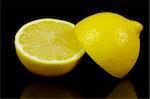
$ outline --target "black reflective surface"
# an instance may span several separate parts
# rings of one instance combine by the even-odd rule
[[[148,12],[148,1],[133,1],[129,0],[117,1],[92,0],[74,1],[64,1],[54,0],[56,1],[42,2],[38,1],[34,2],[21,1],[15,2],[9,1],[5,1],[1,2],[2,6],[2,30],[1,34],[2,44],[2,64],[1,69],[2,75],[1,79],[2,85],[2,97],[5,98],[40,98],[66,97],[71,98],[114,98],[118,97],[145,98],[149,98],[149,59],[148,55],[149,51],[149,42],[148,44],[149,37],[149,33],[148,29],[149,27],[148,23],[149,19]],[[140,37],[141,41],[141,48],[138,60],[133,68],[129,73],[124,79],[119,79],[115,78],[108,74],[101,68],[86,54],[84,56],[81,60],[79,64],[69,73],[60,77],[50,78],[38,76],[31,73],[23,66],[16,55],[14,45],[14,37],[18,29],[24,24],[35,19],[49,17],[61,19],[69,21],[75,24],[83,18],[88,16],[103,11],[110,11],[118,13],[128,18],[139,21],[143,24],[144,28],[142,32]]]

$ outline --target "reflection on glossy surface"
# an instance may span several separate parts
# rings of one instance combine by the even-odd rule
[[[129,80],[124,80],[120,82],[113,90],[107,97],[108,98],[110,98],[117,99],[115,98],[120,99],[137,99],[137,95],[135,90],[132,84]]]
[[[83,96],[84,91],[83,93],[79,87],[78,89],[78,86],[71,85],[64,83],[66,84],[62,83],[45,83],[33,82],[31,83],[27,86],[26,87],[23,92],[20,98],[23,99],[29,99],[27,98],[33,99],[50,98],[67,98],[71,99],[82,98],[82,99],[86,97],[85,94]],[[107,99],[137,99],[137,95],[135,90],[132,84],[129,80],[122,80],[112,91],[106,98]],[[90,93],[87,94],[91,94],[91,90]],[[93,91],[95,92],[94,89]],[[99,98],[101,97],[100,95]],[[87,98],[89,98],[88,96]]]
[[[28,85],[23,92],[20,98],[23,99],[32,98],[30,99],[35,98],[37,99],[42,98],[71,98],[69,99],[76,98],[80,98],[82,97],[77,88],[69,86],[62,84],[53,84],[45,83],[47,84],[43,83],[32,83]]]

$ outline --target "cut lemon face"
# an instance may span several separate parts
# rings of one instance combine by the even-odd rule
[[[69,22],[61,20],[55,19],[46,18],[44,19],[39,19],[28,23],[21,27],[17,33],[15,37],[15,45],[17,54],[20,60],[25,67],[33,73],[45,76],[58,76],[66,73],[72,70],[78,62],[78,61],[85,52],[84,51],[77,40],[73,29],[75,25]]]

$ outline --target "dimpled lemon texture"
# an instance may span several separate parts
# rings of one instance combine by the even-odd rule
[[[75,27],[75,31],[77,38],[85,50],[92,59],[107,72],[116,77],[121,78],[125,76],[132,68],[136,62],[137,59],[139,54],[140,46],[140,38],[139,40],[140,33],[143,27],[142,24],[132,20],[130,20],[118,14],[110,12],[103,12],[88,17],[80,21]]]

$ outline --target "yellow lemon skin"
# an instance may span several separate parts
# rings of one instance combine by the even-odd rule
[[[75,29],[75,33],[77,37],[77,38],[85,50],[92,59],[100,66],[106,71],[110,74],[116,77],[121,78],[125,76],[132,68],[136,62],[137,59],[139,54],[140,46],[140,38],[139,40],[140,33],[143,27],[141,23],[131,20],[130,20],[118,14],[110,12],[102,12],[88,17],[82,20],[76,24]]]
[[[74,60],[68,61],[70,62],[60,63],[50,63],[40,62],[32,59],[28,57],[24,54],[19,51],[21,50],[18,50],[17,46],[16,48],[17,56],[18,56],[22,64],[31,72],[35,74],[37,74],[43,76],[54,77],[63,75],[69,72],[78,64],[79,60],[79,58],[78,58]],[[82,57],[82,56],[83,55],[79,56]]]

